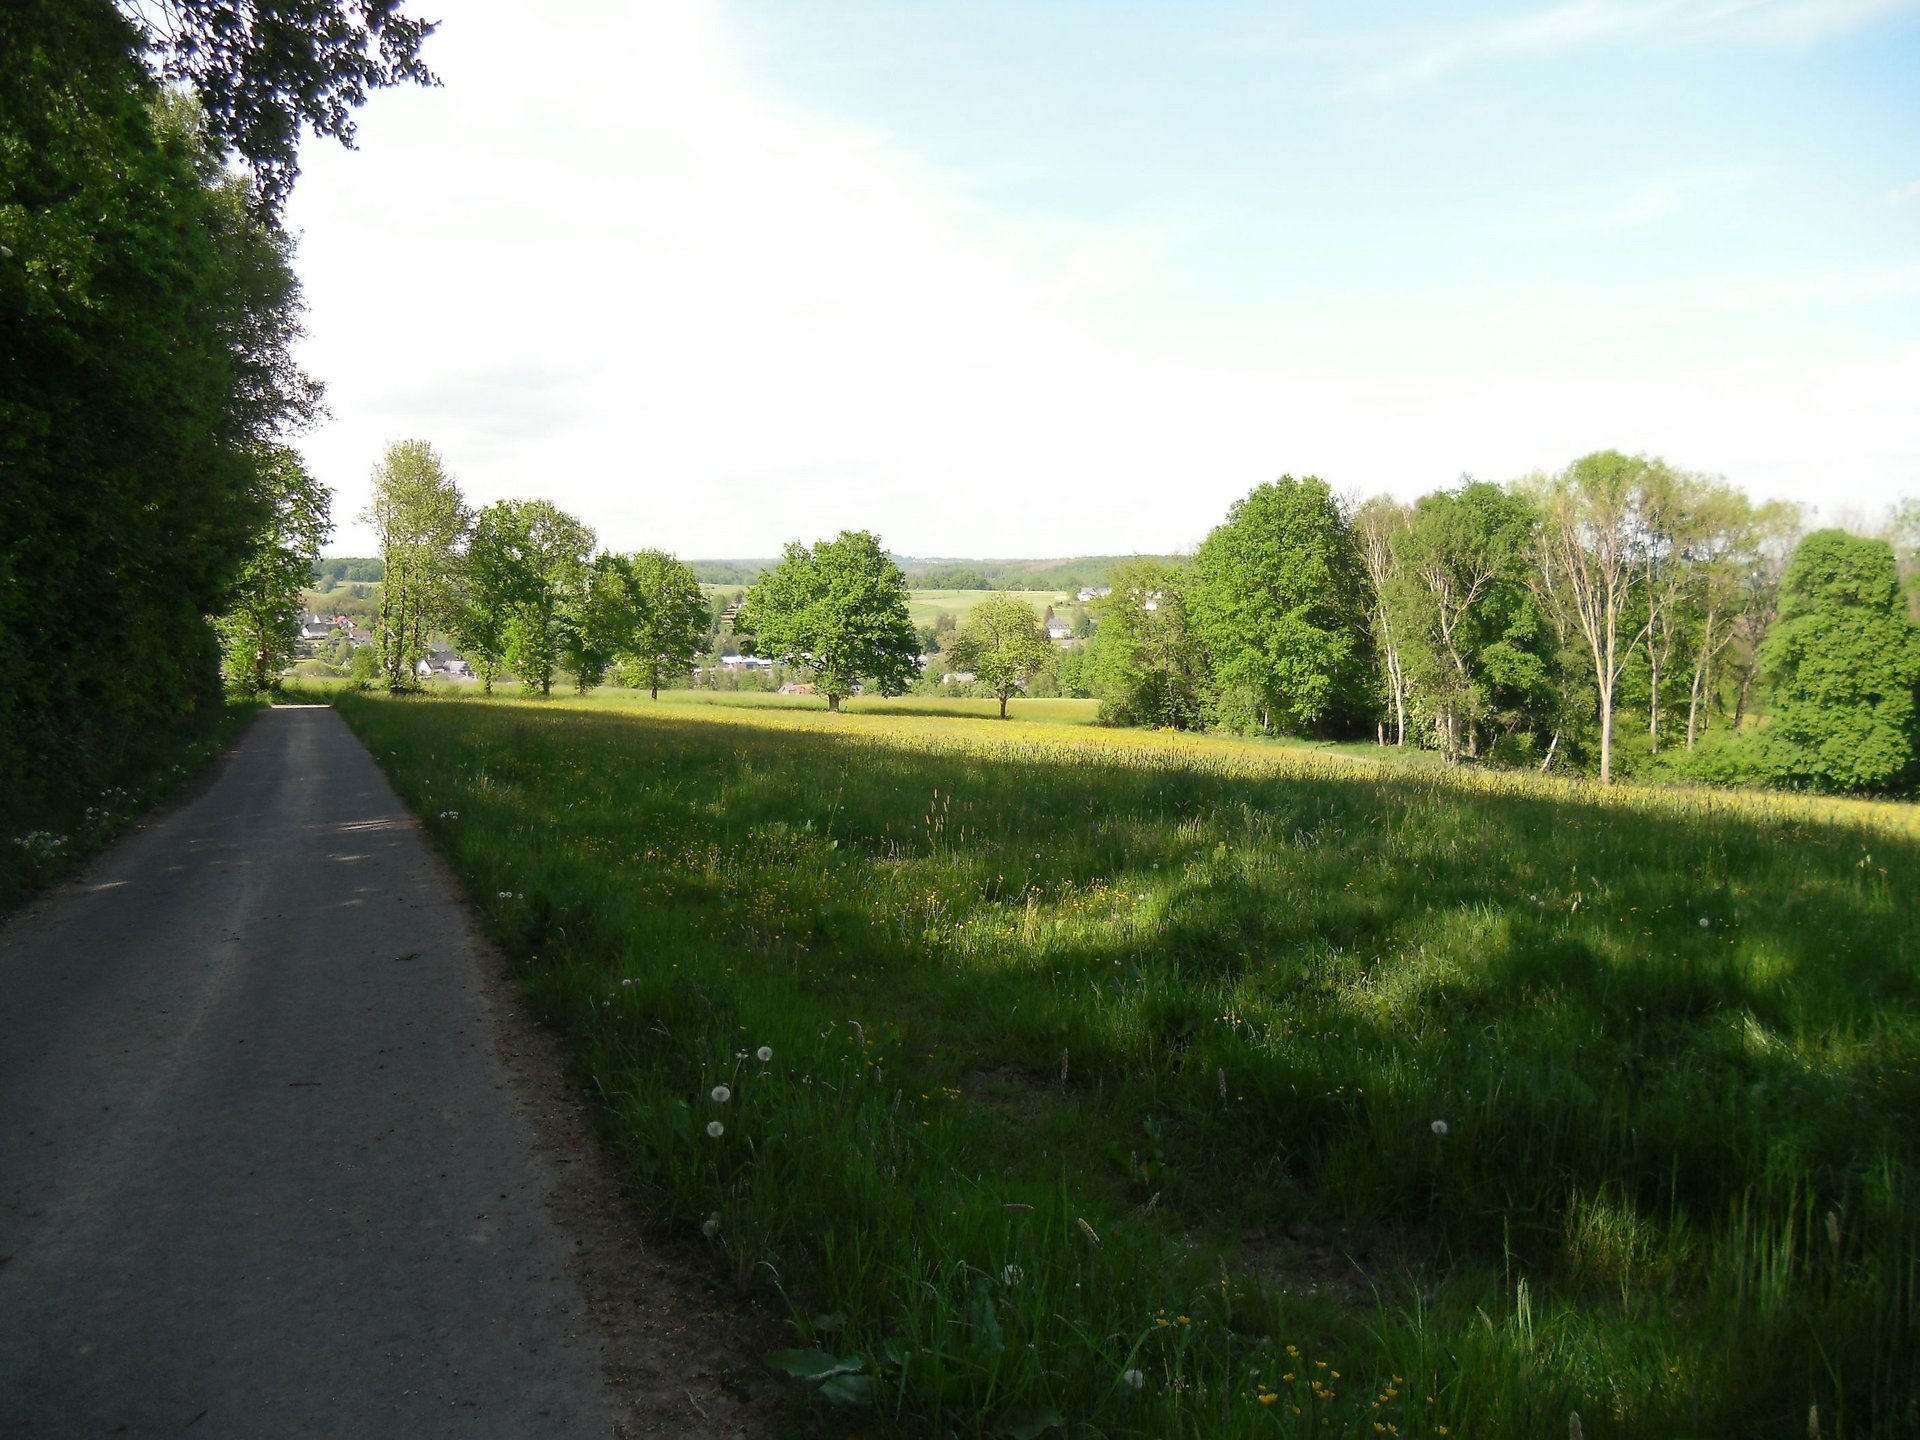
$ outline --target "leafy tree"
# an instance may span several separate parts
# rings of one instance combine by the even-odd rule
[[[452,627],[455,641],[480,682],[483,693],[490,694],[505,665],[509,619],[528,596],[520,560],[520,530],[512,508],[498,502],[474,513],[459,566],[456,604]]]
[[[407,82],[438,83],[419,57],[420,47],[435,26],[400,14],[398,0],[120,0],[121,8],[142,27],[146,46],[165,80],[187,82],[197,94],[215,141],[232,147],[252,168],[263,200],[276,207],[284,200],[298,172],[296,152],[302,126],[353,146],[353,112],[370,90]]]
[[[1354,515],[1353,530],[1369,585],[1370,614],[1375,650],[1382,665],[1394,723],[1395,745],[1405,746],[1408,720],[1408,685],[1401,643],[1411,622],[1405,611],[1414,591],[1402,582],[1399,541],[1411,524],[1411,508],[1386,495],[1379,495],[1364,503]]]
[[[1416,503],[1407,528],[1394,539],[1403,623],[1400,628],[1407,676],[1433,722],[1438,745],[1448,762],[1479,754],[1482,729],[1495,718],[1509,732],[1524,725],[1550,689],[1550,666],[1527,586],[1535,517],[1525,500],[1489,483],[1467,481],[1456,490],[1432,493]]]
[[[1303,732],[1335,717],[1359,713],[1367,677],[1367,582],[1363,563],[1347,523],[1325,481],[1285,477],[1259,487],[1232,506],[1225,521],[1208,535],[1192,561],[1191,618],[1194,632],[1212,658],[1216,681],[1225,691],[1240,690],[1253,699],[1261,727]]]
[[[301,307],[287,240],[247,207],[245,188],[222,170],[193,104],[160,91],[141,64],[140,36],[107,5],[86,0],[9,0],[0,30],[0,448],[0,804],[0,821],[42,813],[104,783],[155,746],[197,728],[219,702],[219,646],[211,625],[275,503],[258,457],[314,415],[319,392],[292,361]]]
[[[636,675],[643,677],[652,698],[656,699],[663,676],[685,673],[706,637],[709,612],[705,599],[691,569],[666,552],[648,548],[626,558],[635,594],[635,626],[625,652]]]
[[[640,600],[625,558],[605,551],[581,567],[570,588],[563,593],[559,611],[558,630],[562,665],[574,674],[578,693],[601,683],[612,660],[632,647],[639,619]]]
[[[795,541],[787,546],[782,559],[756,582],[736,625],[757,635],[761,651],[810,670],[832,713],[864,678],[888,695],[900,694],[917,675],[918,640],[908,615],[906,578],[869,531],[842,531],[834,540],[819,542],[812,550]]]
[[[254,695],[277,687],[279,672],[293,659],[298,613],[317,552],[329,533],[330,493],[309,475],[294,452],[279,446],[261,456],[262,491],[272,502],[230,591],[228,608],[216,623],[224,654],[223,667],[229,689]]]
[[[474,518],[465,566],[460,635],[463,643],[492,667],[509,667],[525,685],[538,686],[543,696],[550,695],[554,673],[562,662],[568,626],[595,651],[580,650],[574,657],[592,664],[598,641],[579,628],[586,623],[594,535],[582,522],[545,500],[508,501],[485,506]]]
[[[1536,560],[1541,593],[1584,642],[1598,697],[1601,782],[1611,783],[1615,704],[1620,678],[1630,654],[1646,638],[1647,626],[1640,600],[1644,584],[1642,567],[1653,488],[1661,483],[1666,469],[1659,461],[1604,450],[1581,458],[1559,475],[1531,486],[1542,516]]]
[[[958,668],[976,673],[979,683],[998,699],[1000,718],[1006,718],[1008,701],[1049,658],[1054,650],[1040,629],[1040,619],[1031,603],[1005,592],[996,592],[973,608],[959,632],[952,651],[952,661]]]
[[[354,647],[349,667],[349,678],[356,688],[368,690],[379,677],[380,671],[377,651],[371,644]]]
[[[1700,496],[1689,547],[1689,570],[1682,608],[1691,667],[1687,700],[1686,749],[1693,750],[1709,722],[1717,668],[1738,640],[1747,639],[1748,663],[1741,668],[1743,697],[1759,636],[1771,621],[1778,584],[1799,527],[1798,509],[1789,502],[1774,502],[1756,507],[1742,492],[1721,485]]]
[[[1808,788],[1844,791],[1888,791],[1910,783],[1920,765],[1916,688],[1920,686],[1920,628],[1907,617],[1891,545],[1835,529],[1809,534],[1796,549],[1781,584],[1778,616],[1761,649],[1761,662],[1776,694],[1763,748],[1768,767],[1779,781]]]
[[[363,518],[375,528],[385,572],[375,636],[383,676],[390,691],[415,687],[417,663],[426,653],[431,631],[457,620],[458,547],[464,537],[467,517],[460,491],[432,446],[421,439],[391,443],[375,470],[373,495]]]
[[[1204,649],[1188,620],[1187,591],[1191,578],[1185,567],[1144,559],[1121,563],[1108,573],[1113,592],[1095,603],[1101,623],[1074,678],[1100,699],[1101,722],[1188,730],[1202,728],[1207,720],[1210,677]]]

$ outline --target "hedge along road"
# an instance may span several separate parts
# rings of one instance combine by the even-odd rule
[[[481,948],[458,893],[369,756],[330,708],[286,707],[264,712],[205,791],[0,927],[0,1436],[390,1436],[612,1435],[622,1421],[562,1231],[544,1208],[556,1168],[541,1155],[496,1044]]]

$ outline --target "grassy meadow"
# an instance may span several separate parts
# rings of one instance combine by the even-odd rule
[[[337,702],[457,866],[542,1011],[565,1032],[659,1225],[709,1247],[716,1267],[792,1315],[794,1348],[780,1356],[847,1433],[975,1436],[1562,1435],[1608,1436],[1920,1434],[1920,812],[1913,807],[1644,790],[1392,766],[1257,743],[1075,727],[1020,701],[1033,720],[995,723],[965,708],[857,705],[852,714],[734,701],[396,699],[344,693]]]

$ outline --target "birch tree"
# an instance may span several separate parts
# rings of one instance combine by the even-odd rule
[[[431,631],[454,620],[456,568],[468,517],[459,489],[430,443],[423,440],[405,440],[391,444],[373,474],[374,495],[362,519],[374,527],[385,569],[375,634],[380,671],[389,690],[401,690],[415,686],[417,662],[425,655]]]
[[[1538,503],[1542,517],[1538,542],[1537,569],[1543,596],[1565,616],[1584,643],[1596,684],[1601,747],[1600,780],[1611,784],[1616,690],[1628,657],[1647,634],[1640,601],[1649,491],[1660,462],[1605,450],[1584,457],[1539,485]]]
[[[1383,494],[1367,501],[1355,511],[1353,528],[1369,586],[1369,619],[1373,629],[1393,709],[1396,747],[1406,744],[1408,687],[1401,650],[1405,622],[1400,588],[1401,570],[1396,544],[1410,525],[1411,508]]]

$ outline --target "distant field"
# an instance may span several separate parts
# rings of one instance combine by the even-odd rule
[[[968,612],[995,592],[983,590],[915,590],[910,593],[909,612],[915,626],[932,625],[942,611],[950,613],[963,622]],[[1011,592],[1027,600],[1041,613],[1050,605],[1064,609],[1075,603],[1071,595],[1060,591],[1017,591]]]
[[[934,590],[911,590],[909,598],[909,614],[916,627],[931,626],[942,611],[953,615],[964,620],[965,614],[994,592],[986,590]],[[1015,591],[1043,613],[1049,604],[1063,609],[1075,604],[1073,596],[1063,591]],[[737,585],[702,585],[703,592],[728,598],[752,587]]]
[[[659,1225],[710,1248],[715,1270],[792,1308],[796,1368],[859,1412],[861,1435],[1551,1435],[1640,1436],[1907,1434],[1920,1389],[1920,809],[1416,770],[1256,742],[1091,728],[1061,709],[1007,722],[860,702],[839,718],[803,704],[599,694],[583,702],[341,699],[341,706],[452,859],[543,1010],[567,1032]]]

